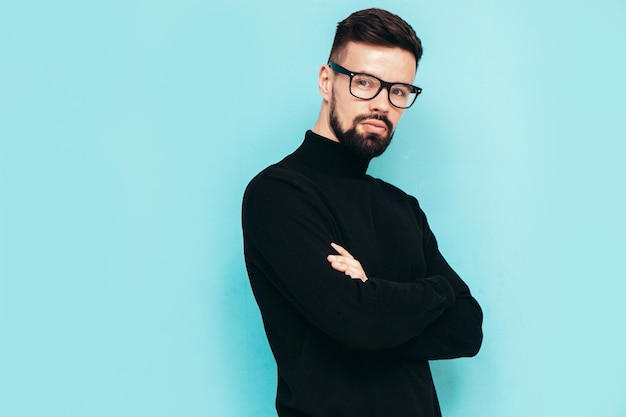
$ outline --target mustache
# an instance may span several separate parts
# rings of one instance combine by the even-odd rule
[[[373,114],[361,115],[357,116],[354,120],[355,125],[363,121],[372,119],[377,120],[384,122],[389,132],[390,132],[394,129],[392,124],[386,116],[376,113],[371,113]]]

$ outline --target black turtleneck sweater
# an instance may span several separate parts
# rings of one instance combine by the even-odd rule
[[[282,417],[428,417],[441,415],[427,360],[472,356],[477,353],[482,341],[482,315],[480,307],[465,284],[443,258],[417,200],[390,184],[366,175],[369,160],[360,159],[341,145],[308,131],[300,148],[280,162],[265,169],[249,183],[243,199],[243,226],[245,258],[252,289],[260,309],[268,339],[278,366],[277,412]],[[339,243],[359,260],[369,279],[364,283],[332,269],[326,258],[335,253],[330,242]]]

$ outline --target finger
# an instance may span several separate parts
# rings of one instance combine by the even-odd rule
[[[333,269],[343,272],[345,272],[351,270],[351,266],[349,264],[341,262],[333,262],[331,265]]]
[[[352,268],[358,269],[362,268],[360,262],[353,258],[348,258],[343,256],[337,255],[329,255],[328,254],[327,259],[329,263],[345,264],[348,266]]]
[[[367,281],[367,278],[362,270],[356,270],[348,269],[345,273],[345,275],[349,276],[354,280],[360,280],[363,282]]]
[[[347,276],[353,279],[358,279],[364,282],[368,280],[363,269],[359,266],[361,265],[353,266],[343,262],[331,262],[331,267],[337,271],[342,272]]]
[[[331,246],[341,255],[351,259],[353,259],[353,257],[346,249],[339,245],[331,242]]]
[[[331,265],[332,267],[336,269],[342,266],[343,265],[344,266],[342,269],[348,268],[348,264],[343,260],[346,259],[342,257],[337,255],[329,255],[327,256],[327,260]]]
[[[334,243],[330,244],[342,255],[328,255],[327,260],[331,265],[331,267],[337,271],[342,272],[353,279],[358,279],[364,282],[368,280],[364,270],[360,262],[352,257],[352,256],[349,252],[339,245]]]

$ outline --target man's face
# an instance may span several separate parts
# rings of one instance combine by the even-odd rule
[[[371,158],[382,154],[391,141],[396,126],[404,110],[394,106],[389,102],[387,89],[383,88],[377,96],[370,100],[358,99],[350,94],[350,77],[344,74],[333,73],[332,90],[329,102],[329,122],[332,130],[338,140],[357,154],[367,158]],[[416,62],[413,54],[402,49],[377,46],[367,44],[351,42],[340,56],[337,63],[353,72],[366,73],[377,77],[385,81],[412,84],[415,76]]]

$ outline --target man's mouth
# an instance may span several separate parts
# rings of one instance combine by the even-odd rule
[[[372,119],[366,119],[361,122],[364,128],[379,133],[386,132],[388,129],[387,125],[383,121]]]
[[[361,115],[355,118],[354,122],[360,124],[366,130],[380,134],[388,133],[392,131],[393,127],[391,123],[385,116],[374,113],[374,114]]]

